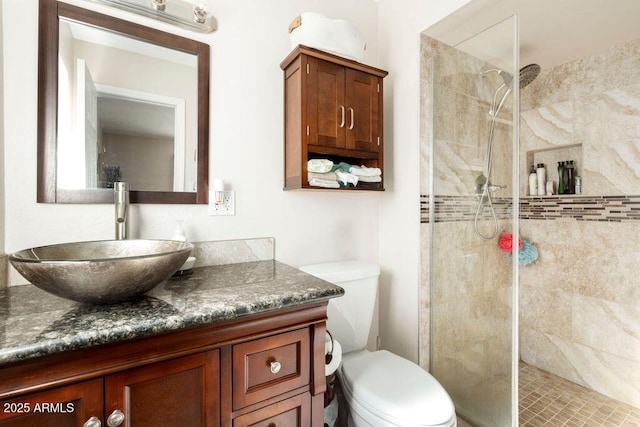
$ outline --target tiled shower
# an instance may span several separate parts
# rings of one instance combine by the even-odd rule
[[[543,70],[535,81],[519,92],[519,113],[513,96],[500,116],[492,182],[509,185],[492,199],[502,234],[517,230],[521,238],[533,244],[539,253],[536,262],[514,268],[509,255],[498,249],[497,238],[485,242],[473,235],[474,221],[478,200],[472,183],[482,170],[487,141],[487,114],[498,79],[481,77],[482,71],[494,65],[469,53],[471,49],[454,49],[424,35],[422,40],[421,157],[421,231],[422,253],[420,363],[431,370],[452,396],[459,413],[477,426],[517,425],[517,375],[518,362],[569,381],[623,405],[640,409],[640,242],[640,38],[553,68]],[[527,177],[532,164],[545,163],[548,179],[558,181],[557,161],[574,160],[584,185],[581,195],[528,196]],[[512,126],[515,107],[519,128]],[[518,142],[516,154],[512,149],[512,138]],[[515,170],[517,181],[510,179]]]
[[[520,270],[520,354],[523,361],[626,403],[640,407],[640,245],[638,239],[640,235],[640,38],[591,56],[546,70],[521,96],[520,131],[521,171],[528,153],[553,155],[557,161],[565,160],[565,147],[580,146],[583,160],[577,166],[584,183],[582,196],[525,197],[525,188],[520,185],[521,235],[535,240],[540,250],[540,261]],[[557,163],[548,165],[551,179],[557,179]]]

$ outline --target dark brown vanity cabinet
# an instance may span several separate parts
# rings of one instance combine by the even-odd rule
[[[101,378],[49,389],[43,391],[20,396],[15,398],[1,401],[2,407],[0,413],[0,427],[26,427],[30,426],[49,427],[74,427],[81,426],[92,427],[88,420],[93,421],[94,427],[99,427],[95,423],[103,414],[103,382]]]
[[[165,426],[216,426],[220,424],[215,421],[219,418],[219,374],[218,351],[214,350],[168,361],[156,363],[95,379],[30,394],[2,402],[3,410],[0,416],[0,426],[100,427],[104,418],[107,426],[135,426],[140,427]]]
[[[324,361],[324,343],[326,307],[325,303],[250,316],[240,320],[223,322],[150,337],[37,358],[0,367],[0,427],[99,427],[103,426],[158,427],[212,427],[269,426],[306,427],[323,425]]]
[[[383,168],[383,80],[387,72],[311,48],[299,46],[280,64],[284,71],[285,159],[285,189],[310,188],[307,178],[307,161],[316,158],[326,158],[337,163],[343,161],[349,164]],[[383,189],[383,182],[365,189]],[[362,189],[356,186],[340,189]]]

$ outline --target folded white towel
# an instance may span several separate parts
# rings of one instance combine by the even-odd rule
[[[334,174],[335,175],[337,176],[338,180],[346,185],[350,183],[354,186],[356,186],[358,182],[359,177],[355,175],[346,172],[341,169],[337,169]]]
[[[382,173],[380,168],[369,168],[365,166],[351,166],[349,170],[351,174],[359,176],[359,177],[364,176],[380,176]]]
[[[321,179],[315,178],[310,180],[309,181],[309,185],[314,186],[328,188],[340,188],[340,184],[336,181]]]
[[[351,23],[347,21],[339,19],[331,19],[320,14],[311,12],[305,12],[300,15],[301,21],[301,25],[290,33],[290,43],[292,49],[301,44],[306,46],[323,50],[353,59],[361,62],[363,58],[366,47],[366,43],[364,38],[360,31]]]
[[[307,168],[308,172],[323,173],[330,172],[333,166],[333,162],[327,159],[312,159],[308,161]]]
[[[336,173],[332,172],[322,173],[308,172],[308,181],[310,181],[313,179],[320,179],[325,180],[338,181],[338,176],[337,178]]]
[[[358,177],[360,182],[364,182],[377,183],[382,181],[382,177],[380,176],[360,176]]]

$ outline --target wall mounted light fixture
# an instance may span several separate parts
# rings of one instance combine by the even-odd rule
[[[202,0],[93,0],[100,3],[105,3],[124,10],[170,23],[185,28],[205,33],[214,32],[217,28],[217,22],[215,18],[208,10],[206,2]]]
[[[225,187],[224,180],[220,178],[215,178],[213,179],[214,195],[214,203],[219,205],[223,203]]]

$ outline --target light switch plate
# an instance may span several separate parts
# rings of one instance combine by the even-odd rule
[[[208,215],[213,216],[235,216],[235,191],[223,191],[223,199],[221,204],[215,204],[215,191],[209,191],[209,196]]]

